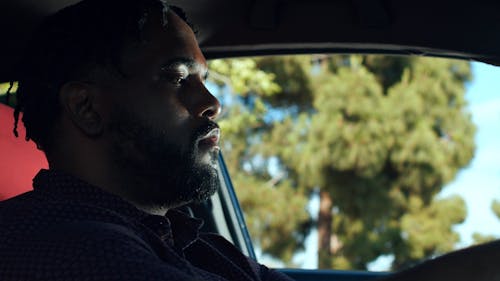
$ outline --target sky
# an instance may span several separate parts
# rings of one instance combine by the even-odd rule
[[[491,204],[494,199],[500,200],[500,68],[482,63],[472,63],[473,81],[468,86],[466,97],[473,120],[477,127],[475,138],[476,146],[475,156],[468,167],[459,172],[455,180],[444,188],[439,196],[446,196],[454,194],[460,195],[466,202],[468,214],[464,223],[456,227],[461,237],[461,246],[471,245],[472,239],[472,234],[476,232],[493,235],[500,237],[500,221],[491,210]]]

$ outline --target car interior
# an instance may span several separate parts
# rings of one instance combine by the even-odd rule
[[[345,0],[170,0],[169,3],[183,8],[198,31],[198,42],[207,59],[293,54],[359,54],[380,54],[441,57],[483,62],[492,65],[500,66],[500,1],[444,1]],[[0,17],[0,32],[2,39],[0,46],[0,82],[16,81],[15,65],[22,54],[22,46],[36,25],[46,16],[66,6],[77,2],[77,0],[1,0],[0,7],[4,14]],[[33,143],[25,143],[22,138],[16,139],[12,133],[12,109],[0,103],[0,201],[30,190],[32,176],[41,168],[47,168],[46,160]],[[222,150],[219,160],[220,189],[212,199],[204,204],[187,206],[184,210],[205,220],[204,230],[222,234],[252,258],[256,257],[250,236],[224,161]],[[387,273],[332,270],[279,269],[297,280],[366,280],[379,277]]]

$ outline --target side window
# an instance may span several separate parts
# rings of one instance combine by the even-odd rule
[[[16,97],[15,92],[17,88],[17,84],[13,84],[10,92],[12,93],[8,99],[6,93],[10,87],[10,83],[0,83],[0,178],[0,201],[7,199],[28,191],[32,189],[32,179],[40,169],[48,167],[47,161],[44,155],[36,146],[33,142],[26,142],[24,138],[25,134],[24,126],[21,123],[18,127],[19,138],[16,138],[13,133],[13,128],[14,124],[13,115]]]
[[[215,60],[210,62],[211,76],[208,86],[223,104],[222,116],[219,121],[223,132],[221,148],[241,205],[259,260],[273,267],[372,270],[398,270],[427,259],[470,245],[494,239],[500,235],[494,231],[500,226],[499,151],[500,135],[497,125],[500,117],[500,99],[493,86],[500,77],[500,69],[485,64],[438,58],[367,55],[332,55],[324,54]]]
[[[0,83],[0,103],[10,105],[8,106],[13,106],[15,103],[15,93],[17,89],[17,83]],[[13,93],[7,96],[7,92]]]

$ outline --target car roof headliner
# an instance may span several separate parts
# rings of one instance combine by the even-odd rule
[[[500,1],[483,1],[429,0],[411,1],[389,0],[193,0],[172,0],[168,2],[182,7],[199,31],[199,42],[207,58],[213,58],[271,54],[341,52],[411,54],[450,57],[469,59],[500,65]],[[0,60],[3,66],[0,70],[0,81],[16,80],[12,69],[21,54],[23,43],[34,27],[43,17],[79,0],[1,0],[0,8],[4,12],[0,18],[0,33],[3,39],[0,45]]]

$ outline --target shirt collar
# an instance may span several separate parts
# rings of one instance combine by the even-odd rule
[[[199,232],[203,224],[203,221],[197,218],[192,217],[183,212],[176,209],[172,209],[167,212],[166,216],[169,221],[171,225],[173,239],[177,249],[183,251],[198,239]]]

